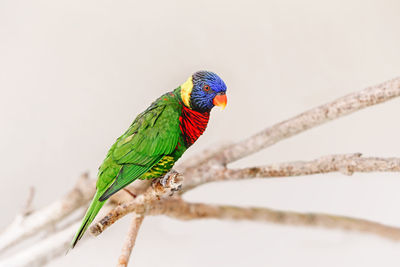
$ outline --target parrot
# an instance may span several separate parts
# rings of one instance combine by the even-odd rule
[[[108,198],[137,179],[154,179],[167,176],[175,163],[183,154],[205,131],[209,121],[211,111],[215,105],[223,109],[227,106],[226,84],[216,73],[208,71],[198,71],[193,74],[182,84],[174,90],[166,93],[157,99],[144,111],[137,116],[126,132],[117,139],[108,152],[98,171],[96,186],[96,192],[89,206],[81,224],[71,243],[71,248],[75,247]]]

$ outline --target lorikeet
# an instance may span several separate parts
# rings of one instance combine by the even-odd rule
[[[71,244],[72,248],[76,245],[109,197],[137,179],[152,179],[164,176],[170,171],[174,164],[182,155],[204,132],[208,123],[211,109],[216,105],[224,109],[227,103],[226,86],[223,80],[214,73],[206,71],[199,71],[190,76],[187,81],[174,90],[163,95],[151,104],[145,111],[138,115],[126,132],[113,144],[99,169],[98,178],[96,185],[97,191],[87,211],[82,223]]]

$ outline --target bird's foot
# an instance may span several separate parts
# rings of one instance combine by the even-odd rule
[[[160,177],[157,179],[153,180],[152,185],[151,185],[157,195],[165,195],[169,194],[171,196],[173,195],[175,191],[179,191],[180,190],[182,186],[183,178],[179,173],[174,170],[169,171],[164,177]]]
[[[176,175],[177,173],[178,172],[173,169],[171,169],[164,177],[160,179],[160,183],[163,187],[167,187],[167,184],[169,180],[172,175]]]

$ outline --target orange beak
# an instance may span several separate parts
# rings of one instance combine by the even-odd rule
[[[213,100],[213,104],[216,106],[222,107],[221,108],[222,110],[225,109],[225,108],[227,104],[227,98],[226,94],[219,94],[215,96]]]

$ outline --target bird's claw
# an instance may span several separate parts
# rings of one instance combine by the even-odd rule
[[[176,174],[177,173],[176,171],[172,169],[173,170],[169,171],[166,175],[165,173],[165,176],[160,179],[160,183],[163,187],[167,187],[167,184],[171,176]]]
[[[182,186],[182,182],[178,172],[174,170],[171,170],[171,171],[165,174],[165,176],[161,177],[158,179],[153,181],[152,186],[156,191],[161,192],[164,194],[170,193],[171,194],[168,196],[172,196],[175,192],[180,190]]]
[[[160,184],[164,187],[168,186],[167,185],[168,179],[170,178],[171,174],[169,171],[164,177],[160,179]]]

